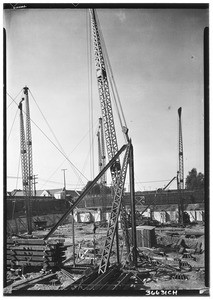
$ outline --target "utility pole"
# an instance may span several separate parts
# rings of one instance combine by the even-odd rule
[[[71,212],[72,216],[72,236],[73,252],[73,265],[75,268],[76,263],[75,265],[75,238],[74,223],[74,211]],[[65,201],[66,199],[66,180],[65,173],[67,169],[60,169],[63,171],[64,175],[64,185]]]
[[[60,169],[63,171],[64,175],[64,184],[65,196],[66,194],[66,184],[65,171],[68,169]]]

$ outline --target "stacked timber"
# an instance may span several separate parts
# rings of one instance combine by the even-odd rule
[[[140,247],[148,247],[150,248],[155,246],[156,244],[155,227],[153,226],[138,226],[137,225],[136,230],[137,246]]]
[[[65,252],[68,246],[64,246],[64,239],[50,240],[46,241],[42,239],[7,239],[7,267],[13,269],[20,267],[28,267],[35,268],[39,267],[44,270],[56,268],[61,267],[63,262],[65,259]]]

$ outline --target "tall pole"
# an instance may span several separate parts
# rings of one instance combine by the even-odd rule
[[[33,168],[32,149],[32,143],[31,124],[30,112],[29,103],[28,88],[26,85],[23,89],[24,97],[26,108],[26,144],[28,171],[28,182],[27,186],[28,200],[28,208],[29,212],[28,213],[29,217],[29,221],[28,232],[30,235],[32,232],[32,207],[31,198],[33,195]]]
[[[74,213],[73,209],[71,213],[72,215],[72,236],[73,252],[73,265],[75,268],[75,239],[74,224]],[[66,178],[65,173],[67,169],[62,169],[62,170],[64,174],[64,185],[65,201],[66,199]]]
[[[184,189],[184,172],[183,155],[183,146],[182,129],[182,124],[181,119],[182,109],[181,106],[178,110],[179,120],[179,183],[180,189]]]
[[[75,268],[76,263],[75,265],[75,238],[74,223],[74,209],[72,212],[72,236],[73,250],[73,265]]]
[[[65,171],[68,169],[62,169],[62,170],[64,174],[64,184],[65,196],[66,198],[66,184]]]
[[[179,221],[182,225],[183,223],[183,210],[184,212],[183,205],[182,192],[181,192],[184,188],[184,173],[183,154],[183,147],[182,128],[181,116],[182,112],[182,108],[181,106],[178,110],[179,122],[179,162],[178,181],[178,187],[180,200],[179,203]]]
[[[22,181],[25,198],[26,215],[27,225],[28,234],[32,234],[32,222],[31,213],[30,198],[29,179],[30,178],[29,173],[29,168],[27,150],[27,146],[25,134],[24,123],[23,116],[22,103],[24,100],[24,98],[22,98],[21,102],[20,102],[18,107],[20,110],[20,149],[21,155],[22,175]]]

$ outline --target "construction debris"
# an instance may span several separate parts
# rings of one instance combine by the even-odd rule
[[[64,246],[64,240],[53,240],[45,241],[41,239],[7,239],[7,267],[11,270],[17,269],[21,267],[23,272],[25,267],[32,270],[36,268],[39,268],[45,271],[51,269],[56,268],[56,269],[62,266],[62,263],[65,258],[65,252],[68,246]]]

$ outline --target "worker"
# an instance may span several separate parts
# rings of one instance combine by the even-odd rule
[[[94,221],[93,232],[95,234],[97,227],[96,223]]]

